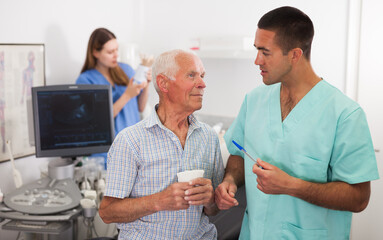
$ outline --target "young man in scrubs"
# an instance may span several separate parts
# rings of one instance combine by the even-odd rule
[[[216,190],[216,203],[220,209],[228,209],[238,204],[235,198],[236,189],[246,182],[247,206],[239,239],[305,239],[332,239],[336,240],[349,239],[352,212],[359,212],[365,209],[369,201],[370,191],[370,181],[379,178],[373,146],[365,114],[359,105],[347,97],[343,93],[315,74],[310,63],[310,51],[314,32],[313,25],[309,17],[298,9],[290,7],[281,7],[267,13],[260,19],[255,37],[254,46],[259,50],[254,63],[260,67],[264,85],[253,90],[246,95],[237,118],[224,137],[230,153],[223,181]],[[233,144],[232,139],[242,146],[251,156],[258,160],[256,164]]]

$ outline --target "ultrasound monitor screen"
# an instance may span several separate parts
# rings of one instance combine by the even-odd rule
[[[36,157],[43,157],[54,156],[65,157],[83,156],[95,153],[106,152],[113,141],[114,131],[110,90],[109,86],[95,85],[59,85],[33,88],[33,98],[35,129],[36,143]]]

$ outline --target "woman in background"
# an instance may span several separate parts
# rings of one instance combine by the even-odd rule
[[[105,28],[99,28],[94,30],[90,37],[87,49],[86,59],[80,75],[76,81],[76,84],[90,84],[111,85],[113,97],[113,113],[115,120],[115,136],[123,129],[140,121],[140,114],[145,108],[148,97],[148,84],[151,80],[151,75],[150,70],[147,76],[147,81],[140,84],[133,83],[133,77],[135,73],[132,67],[127,64],[117,62],[118,56],[118,43],[114,34]]]
[[[86,59],[80,74],[75,84],[87,84],[112,85],[113,112],[115,131],[116,136],[122,129],[135,124],[140,121],[140,112],[144,111],[148,98],[148,84],[151,80],[151,70],[146,76],[147,80],[140,84],[134,83],[133,78],[135,72],[132,67],[127,64],[121,63],[117,61],[118,57],[118,43],[114,34],[105,28],[97,28],[91,35],[88,43]],[[102,156],[106,160],[107,153],[94,154],[91,156]],[[149,62],[144,59],[147,64]]]

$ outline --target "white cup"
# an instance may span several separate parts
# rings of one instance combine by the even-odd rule
[[[194,179],[198,178],[203,177],[204,173],[204,170],[187,170],[189,171],[185,171],[177,173],[178,181],[179,182],[188,182]]]
[[[146,75],[149,69],[149,67],[141,65],[139,65],[136,70],[134,77],[134,81],[139,84],[140,84],[147,81]]]

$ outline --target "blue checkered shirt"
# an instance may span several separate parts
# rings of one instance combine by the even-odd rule
[[[106,189],[105,196],[117,198],[138,198],[154,194],[162,191],[177,180],[177,172],[194,169],[205,169],[204,177],[212,180],[214,190],[223,179],[224,169],[219,144],[218,136],[208,125],[200,122],[192,115],[188,116],[189,128],[185,145],[183,149],[178,137],[161,123],[154,110],[149,117],[136,124],[121,131],[113,142],[108,154]],[[217,232],[215,226],[209,222],[208,218],[203,212],[203,206],[191,206],[187,209],[176,211],[161,211],[138,219],[134,222],[116,224],[120,230],[119,239],[207,239],[217,239]]]

